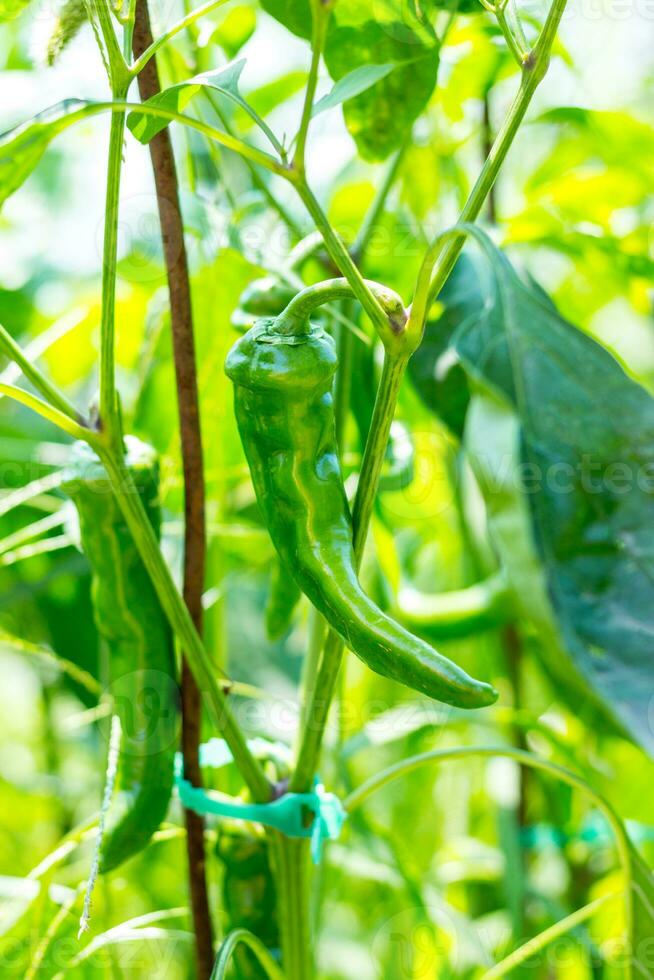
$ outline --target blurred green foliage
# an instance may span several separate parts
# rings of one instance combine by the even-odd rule
[[[41,866],[71,832],[98,814],[109,730],[95,691],[45,655],[52,652],[101,683],[87,569],[53,474],[67,462],[67,441],[50,426],[4,400],[0,417],[0,529],[0,649],[0,975],[10,980],[34,976],[186,978],[193,976],[181,811],[175,803],[156,842],[96,888],[90,933],[76,940],[83,885],[90,871],[92,833]],[[324,980],[475,979],[514,947],[587,903],[621,889],[615,845],[605,827],[594,832],[595,808],[580,793],[504,760],[473,760],[420,770],[384,791],[349,821],[341,842],[331,847],[314,897]],[[630,376],[654,391],[652,49],[639,43],[638,13],[627,22],[586,21],[577,13],[565,24],[550,82],[521,132],[494,194],[495,238],[549,290],[562,314],[619,356]],[[290,634],[271,644],[264,630],[273,553],[259,517],[234,421],[223,358],[237,335],[230,319],[248,282],[284,271],[292,237],[270,198],[276,198],[300,232],[313,231],[307,216],[275,178],[255,177],[243,162],[189,132],[174,131],[190,254],[207,478],[210,535],[206,638],[217,667],[257,689],[235,697],[237,715],[248,733],[293,741],[309,613],[303,600]],[[476,12],[449,22],[436,85],[435,58],[415,57],[353,101],[317,118],[309,147],[308,168],[335,228],[351,243],[385,173],[381,160],[414,131],[365,259],[364,274],[409,295],[428,238],[450,224],[471,187],[517,78],[488,16]],[[322,775],[327,785],[350,788],[411,753],[460,745],[517,744],[577,770],[633,825],[634,838],[651,865],[654,765],[642,750],[595,716],[593,725],[540,665],[550,655],[546,631],[510,628],[443,644],[443,651],[480,676],[493,677],[502,692],[501,707],[468,716],[424,701],[348,661]],[[0,213],[0,321],[80,406],[94,402],[97,387],[100,256],[106,117],[70,129],[47,148],[36,136],[21,159],[0,157],[0,167],[36,169]],[[427,591],[449,591],[472,583],[493,564],[483,505],[460,449],[458,401],[451,431],[434,417],[408,382],[401,395],[400,416],[409,425],[416,448],[415,478],[407,488],[380,496],[364,565],[365,586],[387,607],[403,575]],[[121,246],[117,306],[119,386],[127,429],[157,446],[162,458],[165,552],[177,574],[182,540],[182,482],[167,299],[147,150],[128,135],[121,207]],[[250,2],[212,13],[160,54],[161,78],[170,85],[244,56],[243,93],[277,133],[293,133],[308,69],[308,47]],[[7,130],[61,99],[105,97],[101,66],[90,29],[84,28],[52,69],[44,67],[49,20],[19,1],[0,5],[0,127]],[[602,960],[623,927],[619,902],[612,902],[513,975],[543,980],[615,980],[620,968]],[[359,63],[403,62],[408,30],[423,54],[449,18],[445,10],[416,25],[419,4],[407,4],[411,22],[383,36],[353,3],[354,49],[335,35],[318,95]],[[258,140],[251,116],[204,93],[196,96],[198,116]],[[432,376],[442,352],[430,332],[434,363],[416,365],[416,388],[434,381],[445,398],[449,374]],[[344,459],[350,473],[360,461],[361,433],[349,418]],[[220,920],[222,870],[212,848],[209,872],[212,906]],[[12,536],[54,514],[52,527],[12,544]],[[44,480],[27,502],[8,508],[14,490]],[[261,2],[267,12],[286,21],[288,4]],[[325,276],[315,260],[303,269],[306,282]],[[161,30],[184,5],[161,10]],[[308,22],[302,16],[290,25],[304,39]],[[631,65],[624,92],[613,83]],[[512,530],[516,550],[526,542],[520,528]],[[370,325],[356,324],[370,341]]]

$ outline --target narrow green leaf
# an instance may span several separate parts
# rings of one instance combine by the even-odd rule
[[[212,90],[227,98],[243,109],[264,133],[278,153],[283,153],[283,148],[270,129],[264,121],[241,95],[239,89],[239,81],[246,63],[244,58],[218,70],[200,74],[189,80],[169,87],[147,101],[144,105],[180,113],[184,110],[194,97],[204,88]],[[169,124],[167,120],[150,116],[136,110],[130,113],[127,120],[127,126],[133,134],[141,143],[146,144]]]
[[[0,207],[24,182],[36,167],[52,139],[75,120],[75,112],[86,104],[80,100],[73,99],[63,101],[40,113],[28,121],[0,135]]]
[[[356,68],[339,80],[330,91],[315,104],[313,111],[314,117],[347,101],[364,92],[376,83],[391,73],[395,67],[392,63],[383,65],[363,65]]]

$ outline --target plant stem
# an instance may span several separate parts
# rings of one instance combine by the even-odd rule
[[[73,438],[88,441],[91,431],[81,424],[71,419],[69,415],[62,412],[31,393],[17,386],[0,382],[0,397],[6,396],[30,409],[65,432]]]
[[[136,59],[130,68],[134,76],[138,75],[149,61],[156,55],[157,51],[173,37],[211,11],[225,4],[228,0],[210,0],[208,2],[190,12],[156,39],[151,41],[147,48],[143,50],[138,54],[134,50],[134,55]]]
[[[270,980],[284,980],[284,976],[278,965],[272,958],[269,952],[256,936],[244,929],[237,929],[228,935],[221,947],[211,976],[212,980],[222,980],[226,977],[231,960],[239,946],[244,946],[251,951]]]
[[[119,447],[121,436],[119,429],[119,412],[115,382],[115,306],[117,262],[119,203],[125,121],[125,112],[112,112],[110,133],[105,210],[102,279],[101,343],[100,360],[100,424],[106,433],[109,444],[114,447]],[[126,96],[126,91],[114,92],[114,97],[119,100]]]
[[[312,0],[311,4],[312,16],[312,56],[310,70],[306,90],[300,127],[296,139],[296,148],[293,161],[293,167],[300,173],[304,173],[305,167],[305,155],[308,132],[312,116],[315,95],[321,58],[324,47],[332,4],[326,4],[321,0]]]
[[[170,133],[167,127],[151,140],[150,147],[169,290],[171,321],[184,480],[185,521],[184,528],[184,567],[183,596],[196,630],[201,637],[203,624],[202,601],[205,579],[206,547],[205,494],[203,456],[190,283],[175,161]],[[209,980],[213,964],[213,934],[208,895],[204,838],[204,820],[188,809],[185,813],[189,887],[194,926],[197,973],[199,980]],[[182,750],[186,776],[196,787],[202,785],[199,751],[202,724],[200,691],[183,653],[181,684],[182,716]],[[134,25],[133,49],[136,59],[146,51],[154,52],[147,0],[137,0]],[[161,92],[156,54],[145,63],[138,77],[140,96],[145,101]]]
[[[536,91],[548,70],[552,46],[568,0],[553,0],[547,19],[534,50],[523,61],[523,71],[519,91],[493,144],[485,163],[457,222],[461,224],[474,222],[478,217],[510,149]],[[437,238],[428,251],[420,271],[411,311],[409,331],[420,338],[431,302],[439,293],[453,268],[465,242],[465,234],[451,236],[443,246]]]
[[[604,894],[580,909],[563,918],[537,936],[522,945],[511,954],[484,974],[484,980],[498,980],[530,960],[553,942],[592,918],[599,909],[609,902],[613,902],[624,896],[623,892]]]
[[[384,331],[388,329],[387,317],[378,301],[368,288],[360,272],[342,241],[335,232],[303,176],[297,178],[291,171],[284,174],[294,185],[298,194],[322,235],[327,250],[333,262],[352,287],[352,291],[363,307],[377,329]]]
[[[310,844],[308,840],[290,839],[279,833],[274,832],[269,835],[274,863],[284,971],[287,980],[312,980],[314,973],[309,909],[310,905],[310,869],[309,860]]]
[[[43,374],[29,359],[4,327],[0,324],[0,349],[12,360],[17,364],[23,374],[40,393],[50,405],[80,424],[84,425],[85,421],[76,408],[56,386],[46,378]]]

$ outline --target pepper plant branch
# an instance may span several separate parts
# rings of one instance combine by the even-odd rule
[[[398,352],[393,354],[387,349],[384,371],[378,392],[373,419],[364,458],[353,514],[356,556],[365,543],[368,527],[401,381],[410,355],[419,345],[431,297],[439,292],[463,247],[465,235],[461,234],[450,240],[444,247],[433,282],[430,277],[438,258],[439,240],[429,249],[421,270],[413,306],[405,332],[398,340]],[[547,71],[551,49],[567,0],[554,0],[553,4],[538,42],[525,64],[520,92],[495,143],[461,216],[461,223],[474,221],[478,216],[522,121],[536,89]],[[334,633],[329,633],[306,714],[306,723],[301,736],[295,771],[291,780],[291,789],[304,792],[310,785],[318,764],[322,740],[343,654],[343,644]],[[325,218],[321,228],[315,213],[314,220],[321,231],[332,230]],[[312,203],[304,188],[305,204]]]
[[[74,405],[66,397],[30,360],[4,327],[0,324],[0,349],[12,360],[17,364],[23,374],[51,406],[78,423],[84,425],[85,421]]]
[[[107,433],[110,444],[118,446],[121,436],[115,377],[115,306],[117,262],[119,201],[125,121],[124,112],[112,113],[110,133],[104,227],[101,318],[100,363],[100,423]],[[119,98],[126,93],[113,93]]]
[[[563,918],[522,945],[499,963],[484,973],[484,980],[496,980],[507,975],[534,958],[541,951],[558,939],[577,928],[592,918],[604,905],[625,897],[625,892],[613,892],[601,896],[579,909]]]
[[[165,128],[151,140],[149,145],[154,177],[168,283],[184,484],[184,565],[183,596],[196,630],[201,637],[203,622],[202,597],[204,589],[206,557],[205,485],[190,281],[174,154],[169,129]],[[213,959],[213,934],[208,895],[204,838],[204,820],[188,809],[185,813],[189,887],[194,926],[196,962],[199,980],[208,980],[211,974]],[[201,739],[201,694],[183,653],[181,683],[182,717],[182,748],[186,776],[196,787],[203,784],[198,750]],[[153,43],[147,0],[137,0],[132,39],[136,59],[145,51],[152,51]],[[139,91],[143,102],[161,92],[156,55],[144,63],[138,78]]]
[[[228,975],[229,969],[237,949],[241,946],[247,948],[256,958],[260,966],[270,980],[284,980],[284,975],[266,947],[254,934],[241,928],[230,933],[221,945],[214,969],[211,975],[211,980],[221,980]]]
[[[115,114],[131,110],[143,115],[164,119],[170,122],[176,122],[194,129],[228,149],[235,152],[268,170],[280,176],[288,177],[289,173],[288,168],[274,157],[200,120],[157,106],[150,106],[116,99],[112,101],[90,102],[67,115],[67,126],[103,112],[111,111]]]
[[[521,83],[518,93],[496,138],[480,174],[460,215],[458,224],[474,222],[478,217],[511,147],[535,93],[548,70],[552,47],[568,0],[553,0],[548,16],[535,47],[524,59]],[[414,299],[411,309],[409,331],[421,338],[430,303],[439,293],[450,273],[464,245],[465,234],[451,238],[442,248],[438,239],[430,246],[420,271]]]
[[[88,441],[91,431],[82,424],[77,422],[67,413],[61,411],[34,395],[17,386],[0,382],[0,396],[5,396],[31,409],[43,418],[52,423],[73,438]]]
[[[332,6],[332,2],[326,3],[321,0],[311,0],[312,22],[312,58],[300,125],[296,139],[296,147],[292,166],[300,173],[305,173],[305,155],[308,132],[312,116],[321,58],[323,53]]]
[[[388,330],[388,321],[385,313],[378,301],[369,290],[358,268],[347,249],[332,227],[309,186],[304,175],[299,176],[291,171],[287,171],[284,175],[293,183],[297,192],[323,237],[328,254],[341,273],[351,284],[353,293],[359,301],[377,329],[383,331]]]
[[[191,11],[156,39],[152,41],[144,51],[137,56],[130,69],[133,76],[137,76],[145,66],[169,40],[207,14],[228,2],[228,0],[211,0]]]

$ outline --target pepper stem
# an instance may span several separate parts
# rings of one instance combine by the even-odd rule
[[[275,332],[285,335],[298,335],[307,331],[307,323],[312,313],[322,305],[342,299],[348,299],[354,297],[354,291],[346,278],[335,278],[309,286],[298,293],[290,302],[286,308],[275,320]],[[375,282],[366,280],[367,287],[376,298],[386,314],[387,323],[384,329],[375,324],[381,339],[387,349],[390,345],[395,346],[401,343],[408,316],[401,299],[398,294],[388,287]]]

